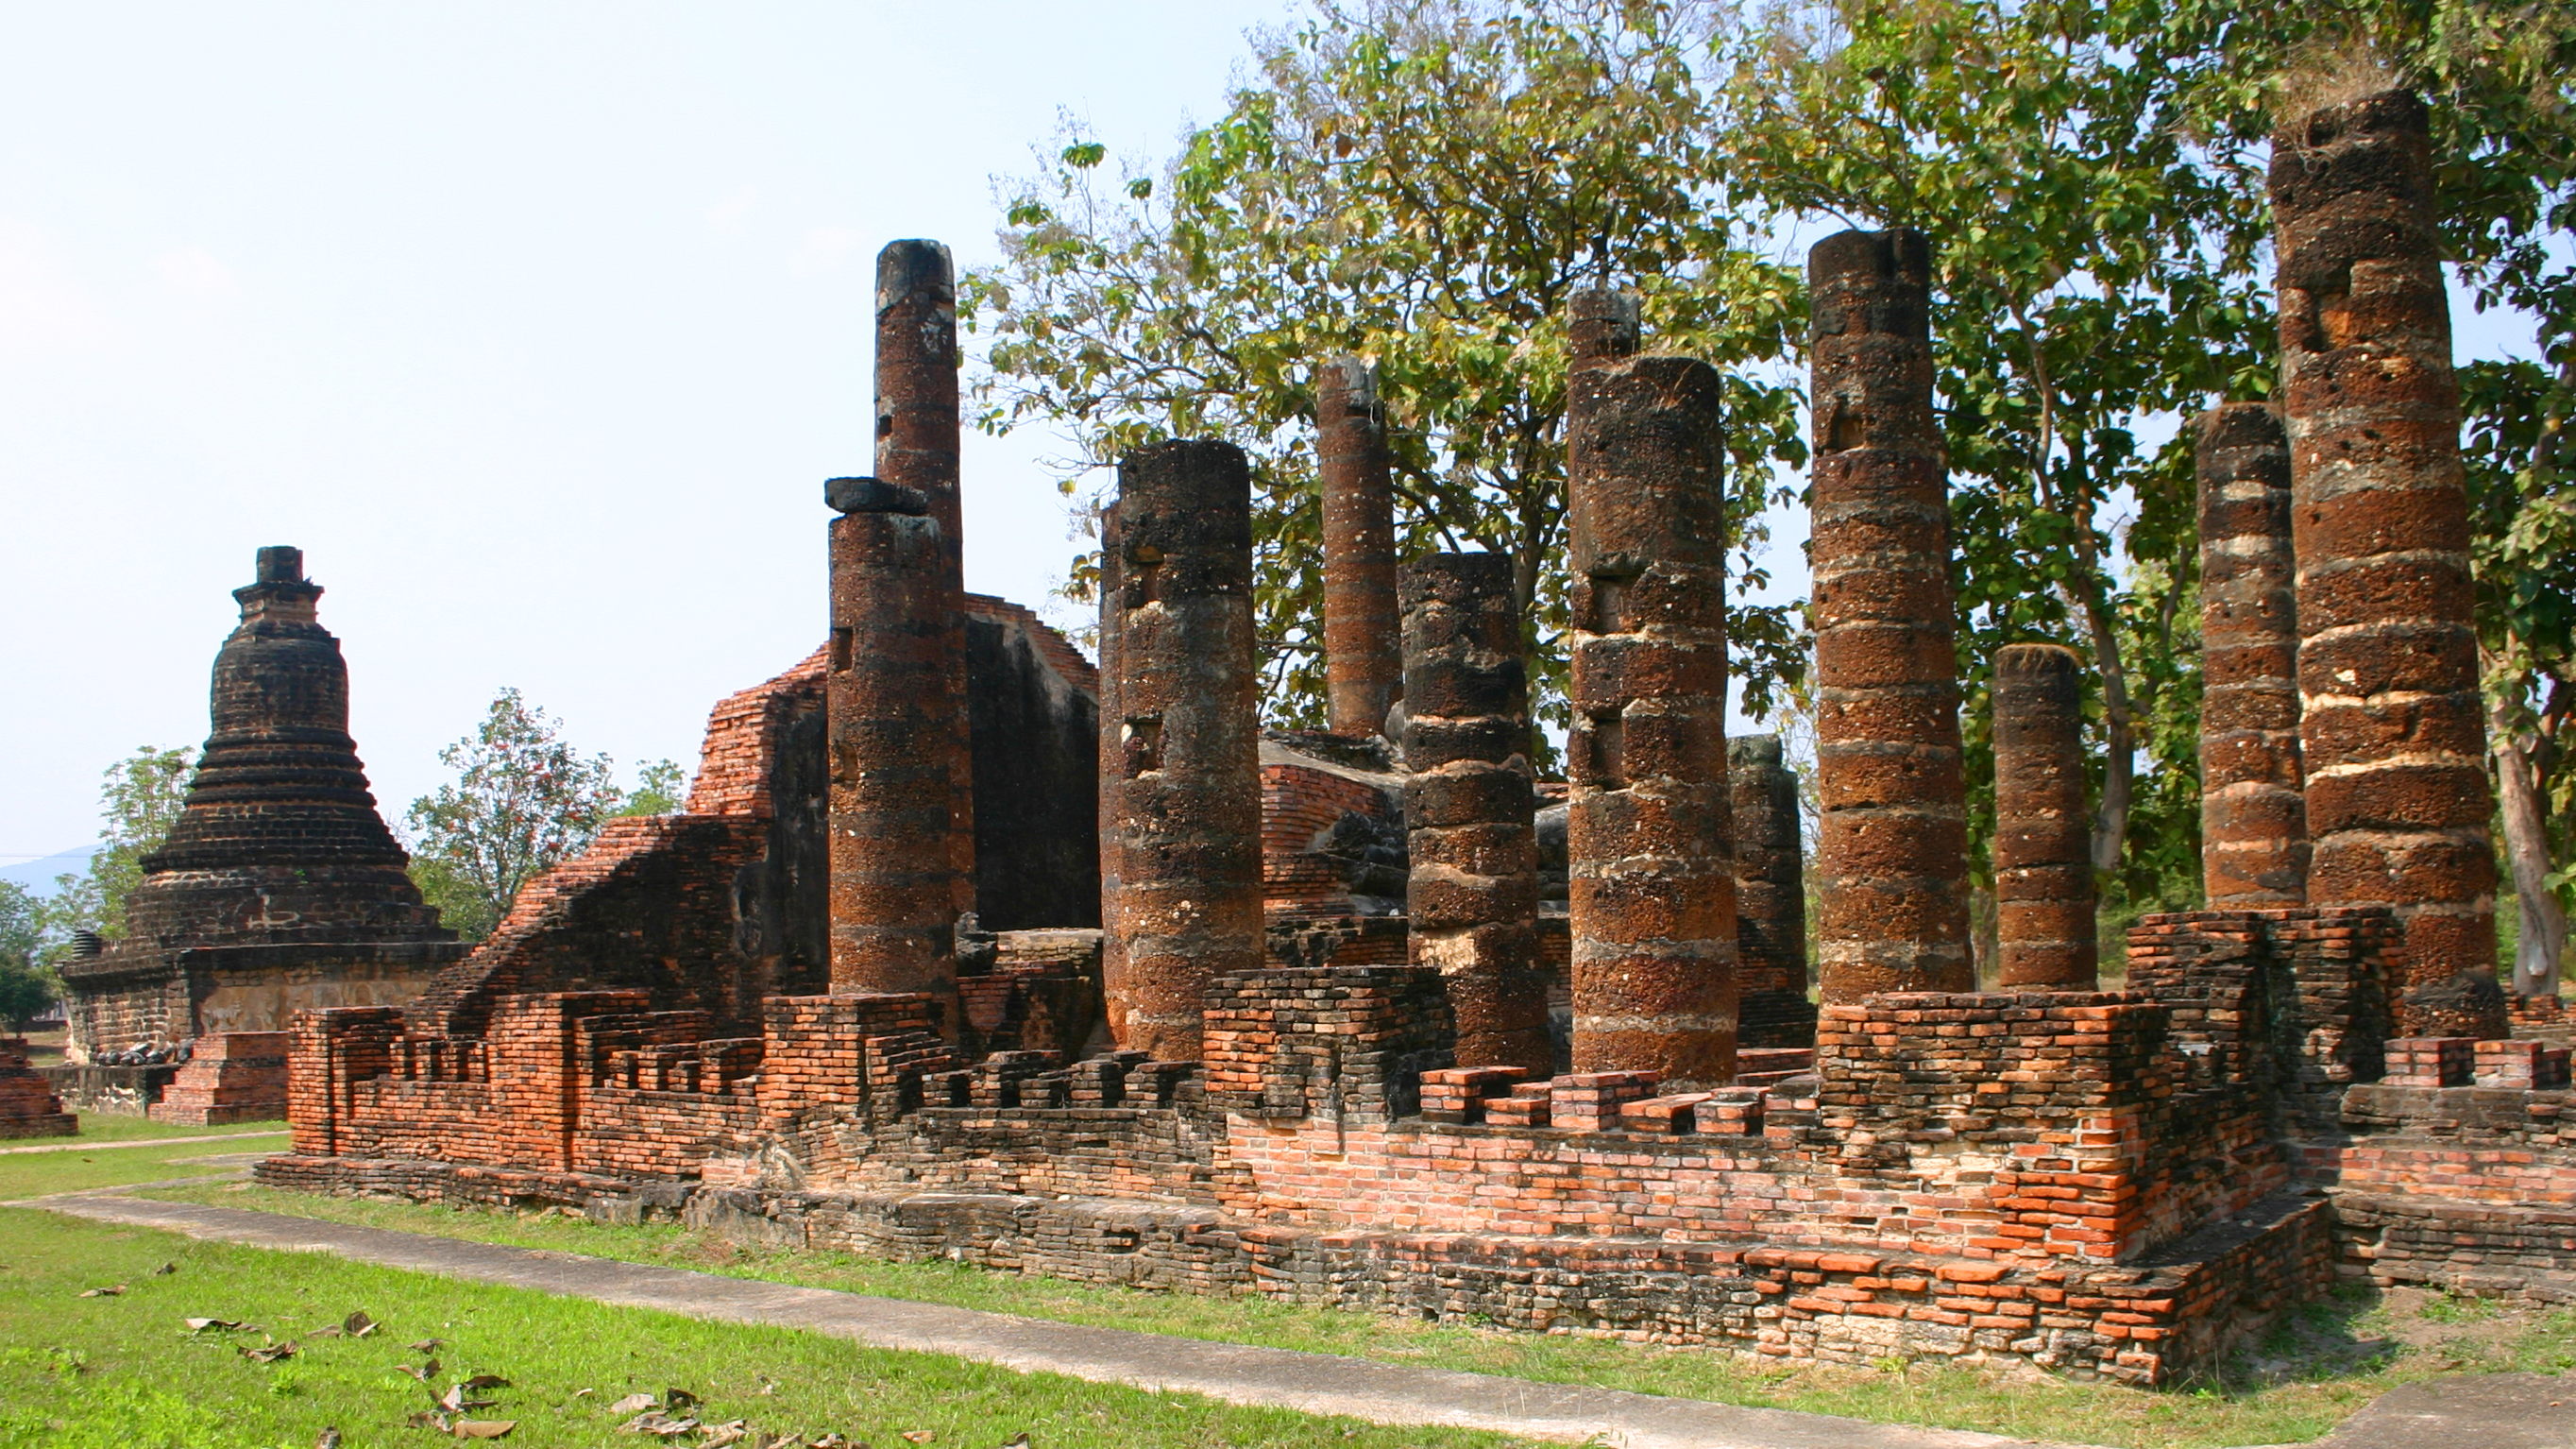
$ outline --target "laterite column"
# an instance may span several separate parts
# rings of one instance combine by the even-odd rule
[[[1976,983],[1968,929],[1965,834],[1945,455],[1933,410],[1929,326],[1930,248],[1922,233],[1842,232],[1815,245],[1809,263],[1813,324],[1812,389],[1816,453],[1812,475],[1811,538],[1819,745],[1818,951],[1821,998],[1846,1004],[1888,991],[1973,991]]]
[[[1724,1084],[1734,1077],[1737,1020],[1736,905],[1726,777],[1725,506],[1719,375],[1702,361],[1676,357],[1578,353],[1570,370],[1567,431],[1573,615],[1568,833],[1572,946],[1572,1057],[1575,1071],[1652,1070],[1672,1089]],[[1576,346],[1634,346],[1633,311],[1593,294],[1576,299]]]
[[[2472,597],[2467,510],[2457,439],[2461,415],[2435,221],[2427,112],[2417,96],[2397,90],[2317,111],[2275,135],[2269,177],[2277,230],[2282,395],[2291,450],[2307,825],[2313,842],[2307,893],[2311,905],[2388,904],[2405,926],[2409,1000],[2400,1017],[2409,1034],[2502,1036],[2507,1028],[2496,970],[2495,869]]]
[[[1117,922],[1125,954],[1119,973],[1106,982],[1112,1030],[1121,1048],[1175,1061],[1200,1058],[1205,985],[1218,974],[1259,968],[1263,958],[1249,473],[1241,450],[1220,442],[1178,441],[1141,448],[1122,461],[1115,528],[1118,541],[1117,704],[1122,725],[1111,839],[1119,871]]]
[[[1117,502],[1111,498],[1099,510],[1100,565],[1097,584],[1099,611],[1097,638],[1097,807],[1103,983],[1121,982],[1125,975],[1125,941],[1118,915],[1122,886],[1121,855],[1116,824],[1118,807],[1117,784],[1124,776],[1126,720],[1120,706],[1121,659],[1118,628],[1125,612]]]
[[[949,652],[954,623],[939,586],[946,554],[943,531],[918,492],[872,479],[834,479],[827,487],[831,503],[841,514],[830,526],[831,633],[827,676],[830,984],[835,993],[924,993],[943,1002],[945,1030],[958,1031],[954,933],[958,884],[950,851],[952,778],[967,766],[967,716],[957,659]]]
[[[940,572],[932,582],[949,622],[948,654],[962,694],[967,649],[962,564],[959,361],[953,265],[948,248],[938,241],[913,239],[890,242],[879,254],[875,298],[876,476],[885,483],[919,492],[941,533]],[[956,890],[952,915],[975,910],[974,820],[971,754],[963,751],[965,721],[960,717],[961,752],[952,777],[948,850]]]
[[[2029,643],[2004,646],[1995,656],[1992,688],[1996,826],[1993,855],[1998,922],[1999,987],[2091,991],[2098,985],[2098,930],[2082,733],[2082,661],[2074,651],[2058,645]]]
[[[1519,1066],[1543,1078],[1551,1068],[1545,981],[1537,969],[1537,868],[1526,661],[1511,558],[1497,553],[1436,554],[1405,565],[1401,578],[1406,714],[1404,730],[1405,813],[1409,831],[1409,951],[1414,964],[1437,968],[1446,984],[1456,1019],[1456,1063],[1461,1067]]]
[[[2287,437],[2277,410],[2264,403],[2233,403],[2212,410],[2199,420],[2196,452],[2201,568],[2203,695],[2200,723],[2202,855],[2206,902],[2211,909],[2296,907],[2305,904],[2308,848],[2300,740],[2301,707],[2296,674],[2299,643],[2291,519],[2291,468]]]
[[[1756,1016],[1805,1015],[1807,960],[1803,850],[1797,780],[1786,765],[1780,738],[1768,734],[1737,737],[1728,741],[1728,771],[1737,899],[1737,969],[1740,983],[1739,1040],[1745,1046],[1805,1045],[1802,1041],[1757,1039]]]
[[[1392,490],[1374,369],[1360,358],[1340,357],[1318,371],[1316,383],[1324,563],[1324,615],[1329,729],[1336,734],[1357,737],[1381,734],[1403,680]]]

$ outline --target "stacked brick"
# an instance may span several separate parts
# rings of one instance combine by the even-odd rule
[[[2307,829],[2313,842],[2306,894],[2315,904],[2389,904],[2407,929],[2408,1026],[2419,1035],[2505,1036],[2504,996],[2496,983],[2495,872],[2469,556],[2469,521],[2458,446],[2460,407],[2434,212],[2428,113],[2412,92],[2388,92],[2315,111],[2274,136],[2269,181],[2276,221],[2283,408],[2291,447]]]
[[[27,1044],[22,1037],[0,1038],[0,1139],[71,1135],[78,1131],[77,1117],[63,1110],[63,1104],[46,1077],[31,1067]]]
[[[1448,988],[1456,1023],[1455,1058],[1468,1066],[1513,1066],[1543,1073],[1551,1063],[1545,987],[1536,962],[1537,862],[1529,760],[1528,683],[1521,622],[1508,555],[1436,554],[1406,564],[1401,581],[1406,700],[1404,814],[1408,826],[1410,950],[1413,963],[1436,970]]]
[[[945,244],[912,238],[889,243],[878,255],[875,302],[876,478],[886,485],[919,494],[927,516],[937,524],[940,563],[933,607],[949,628],[943,652],[961,695],[967,650],[962,558],[959,362],[953,260]],[[955,914],[974,909],[974,792],[968,766],[961,760],[951,771],[949,864],[958,893]],[[962,728],[955,743],[966,747]]]
[[[1317,371],[1315,380],[1324,559],[1324,622],[1329,728],[1336,733],[1358,737],[1381,733],[1402,683],[1392,485],[1374,367],[1358,357],[1338,357]]]
[[[1777,735],[1751,735],[1728,740],[1728,764],[1737,902],[1737,967],[1741,984],[1738,1015],[1740,1048],[1783,1048],[1811,1046],[1816,1016],[1807,992],[1808,977],[1804,862],[1798,782],[1786,764]]]
[[[1815,245],[1809,258],[1815,446],[1811,547],[1819,735],[1818,964],[1822,1000],[1846,1004],[1880,991],[1962,991],[1975,987],[1967,920],[1964,783],[1961,768],[1946,463],[1933,409],[1929,332],[1930,246],[1920,232],[1842,232]]]
[[[1223,977],[1212,986],[1207,1018],[1205,1092],[1209,1106],[1255,1119],[1382,1123],[1420,1111],[1417,1083],[1424,1070],[1445,1067],[1451,1020],[1440,976],[1428,969],[1328,967],[1250,972]]]
[[[781,675],[722,699],[711,711],[686,809],[689,814],[769,818],[777,811],[773,784],[786,735],[799,715],[823,706],[829,651],[827,644]]]
[[[1577,1071],[1648,1071],[1678,1089],[1730,1081],[1736,1047],[1736,912],[1724,735],[1726,518],[1720,375],[1693,358],[1616,355],[1634,345],[1633,306],[1586,295],[1575,304],[1567,421],[1572,625],[1569,844],[1574,1066]]]
[[[283,1118],[287,1110],[288,1058],[292,1035],[286,1032],[241,1032],[198,1037],[186,1062],[147,1113],[153,1121],[205,1126]]]
[[[1105,982],[1110,1026],[1120,1046],[1164,1060],[1197,1060],[1207,983],[1220,975],[1261,965],[1260,835],[1248,469],[1240,449],[1216,442],[1185,441],[1140,448],[1121,463],[1117,519],[1115,700],[1119,719],[1119,759],[1104,795],[1115,800],[1108,836],[1119,879],[1111,931],[1121,945]]]
[[[1328,768],[1324,763],[1267,752],[1260,769],[1261,804],[1262,891],[1268,911],[1276,915],[1337,915],[1352,912],[1358,895],[1401,903],[1406,886],[1401,863],[1370,860],[1377,840],[1402,836],[1402,782],[1396,775]]]
[[[2213,909],[2291,907],[2305,904],[2308,842],[2299,737],[2298,638],[2289,448],[2278,411],[2266,404],[2236,402],[2204,414],[2197,428],[2196,463],[2201,560],[2203,692],[2200,732],[2203,870],[2206,900]]]
[[[962,656],[952,651],[958,625],[943,596],[947,543],[919,494],[863,480],[836,480],[833,502],[843,513],[830,524],[831,636],[828,684],[831,985],[835,992],[919,993],[943,1003],[949,1033],[959,1031],[955,922],[973,886],[955,858],[951,807],[957,779],[970,768]]]
[[[1992,686],[1996,829],[1993,843],[1999,987],[2091,991],[2098,978],[2096,903],[2083,751],[2081,661],[2072,650],[2049,644],[2014,644],[1997,651]]]

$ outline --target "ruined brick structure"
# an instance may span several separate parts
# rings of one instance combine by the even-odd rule
[[[2316,904],[2387,904],[2405,924],[2411,1025],[2425,1035],[2504,1036],[2508,1022],[2496,978],[2495,869],[2469,553],[2469,521],[2458,447],[2460,405],[2435,220],[2428,115],[2412,92],[2388,92],[2317,111],[2274,136],[2269,179],[2277,230],[2282,405],[2290,444],[2306,824],[2312,843],[2306,898]]]
[[[96,1055],[240,1032],[278,1032],[304,1008],[407,1002],[464,952],[406,875],[407,856],[380,818],[348,730],[349,680],[337,639],[317,621],[321,587],[305,579],[300,549],[260,548],[254,582],[234,591],[241,620],[217,653],[211,688],[212,728],[181,813],[163,844],[142,860],[143,878],[125,901],[126,935],[63,966],[69,1033],[64,1084],[111,1097],[118,1084],[80,1068]],[[158,1094],[145,1085],[95,1105],[140,1109]],[[283,1094],[270,1094],[263,1116],[276,1116]],[[109,1067],[108,1079],[139,1070]]]
[[[2082,661],[2071,649],[2049,644],[2013,644],[1996,652],[1992,687],[1996,823],[1992,851],[1996,903],[1999,987],[2091,991],[2098,978],[2097,902],[2092,859],[2082,728]]]
[[[1752,735],[1730,739],[1727,744],[1731,823],[1734,835],[1737,908],[1737,967],[1740,984],[1738,1045],[1757,1048],[1811,1047],[1817,1014],[1808,992],[1808,953],[1799,785],[1786,763],[1778,735]]]
[[[1116,917],[1124,957],[1106,982],[1110,1028],[1121,1047],[1170,1060],[1197,1059],[1207,984],[1224,973],[1257,967],[1262,958],[1257,713],[1254,692],[1249,473],[1241,451],[1221,443],[1173,442],[1131,453],[1119,469],[1117,686],[1121,734],[1111,830],[1119,860]]]
[[[2213,410],[2197,423],[2196,462],[2201,559],[2202,707],[2200,742],[2203,877],[2207,903],[2214,908],[2294,906],[2306,903],[2308,841],[2299,739],[2298,645],[2289,450],[2278,412],[2266,403],[2235,403]]]
[[[1255,729],[1247,470],[1222,443],[1166,443],[1129,456],[1104,530],[1101,711],[1028,736],[1090,764],[1107,798],[1078,800],[1105,869],[1104,927],[958,933],[958,1032],[936,992],[825,991],[821,884],[823,658],[721,707],[689,814],[636,825],[528,896],[458,984],[409,1011],[357,1006],[300,1016],[292,1047],[293,1149],[259,1169],[270,1184],[466,1203],[571,1204],[606,1222],[676,1218],[738,1240],[1845,1362],[2013,1363],[2149,1385],[2199,1371],[2338,1279],[2576,1295],[2576,1166],[2563,1016],[2526,1002],[2514,1018],[2536,1034],[2401,1035],[2396,1015],[2421,914],[2399,902],[2241,906],[2146,918],[2128,934],[2125,990],[2094,990],[2075,656],[2050,647],[2005,650],[1996,685],[2009,985],[1970,990],[1945,484],[1929,407],[1928,252],[1912,233],[1851,233],[1817,248],[1816,562],[1822,716],[1821,1011],[1804,1000],[1796,791],[1774,743],[1726,744],[1715,375],[1700,363],[1641,355],[1633,307],[1606,293],[1572,311],[1576,779],[1556,857],[1575,906],[1569,1037],[1540,1062],[1477,1041],[1525,1031],[1531,993],[1491,990],[1536,896],[1530,789],[1501,563],[1445,558],[1412,571],[1403,761],[1380,740]],[[986,713],[972,711],[980,897],[992,893]],[[2213,759],[2247,728],[2279,731],[2277,710],[2205,715]],[[712,956],[717,934],[784,945],[776,962]],[[2220,610],[2255,600],[2276,584],[2222,576]]]
[[[1577,1072],[1647,1071],[1681,1086],[1717,1086],[1733,1079],[1737,1041],[1736,912],[1724,731],[1726,685],[1724,456],[1719,429],[1721,377],[1695,358],[1602,354],[1584,357],[1568,377],[1567,456],[1571,638],[1568,841],[1571,854],[1572,1056]],[[1597,316],[1616,320],[1597,331],[1604,349],[1634,344],[1622,330],[1633,305],[1577,302],[1575,332],[1587,338]]]
[[[1384,732],[1389,709],[1403,686],[1392,490],[1374,367],[1358,357],[1341,357],[1318,369],[1316,380],[1317,453],[1325,552],[1324,635],[1328,675],[1328,723],[1336,734],[1359,738]]]
[[[1454,1055],[1464,1065],[1516,1067],[1541,1077],[1553,1066],[1545,992],[1537,957],[1537,864],[1530,762],[1527,670],[1510,557],[1494,553],[1434,554],[1406,564],[1401,579],[1406,708],[1403,745],[1408,771],[1402,805],[1409,830],[1409,919],[1412,961],[1440,973],[1454,1020]]]
[[[27,1042],[21,1037],[0,1037],[0,1139],[74,1135],[79,1130],[76,1116],[65,1111],[63,1101],[48,1078],[30,1065]]]
[[[1853,1002],[1880,991],[1973,989],[1965,871],[1965,800],[1961,762],[1945,459],[1933,409],[1929,328],[1930,248],[1920,232],[1840,232],[1810,250],[1814,440],[1811,539],[1820,809],[1817,948],[1821,996],[1828,1002]]]

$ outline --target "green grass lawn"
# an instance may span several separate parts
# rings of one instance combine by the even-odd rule
[[[628,1394],[684,1389],[705,1401],[690,1413],[712,1425],[742,1418],[764,1433],[839,1434],[886,1449],[914,1443],[994,1449],[1024,1431],[1037,1449],[1219,1449],[1223,1446],[1371,1446],[1377,1449],[1460,1449],[1518,1443],[1502,1436],[1425,1428],[1390,1428],[1011,1371],[940,1356],[873,1350],[813,1333],[703,1322],[299,1254],[194,1242],[168,1233],[79,1222],[32,1210],[0,1210],[0,1445],[79,1449],[308,1449],[331,1427],[348,1447],[453,1442],[407,1422],[455,1382],[484,1373],[507,1379],[471,1417],[517,1425],[502,1442],[513,1449],[678,1442],[616,1432],[630,1414],[608,1407]],[[365,1337],[315,1334],[362,1311],[382,1326]],[[291,1340],[294,1354],[263,1364],[244,1352]],[[252,1327],[190,1332],[186,1318],[220,1318]],[[401,1372],[434,1356],[441,1364],[428,1387]],[[118,1285],[122,1294],[83,1298],[85,1290]]]
[[[943,1263],[896,1263],[835,1253],[744,1250],[674,1226],[608,1227],[563,1214],[525,1215],[285,1193],[238,1184],[159,1191],[150,1194],[482,1241],[581,1253],[1057,1320],[1685,1397],[2142,1449],[2196,1449],[2312,1440],[2391,1386],[2443,1372],[2576,1370],[2576,1313],[2531,1311],[2417,1295],[2352,1296],[2314,1305],[2222,1381],[2154,1391],[2076,1384],[2037,1375],[1883,1365],[1877,1368],[1756,1362],[1727,1353],[1564,1335],[1531,1335],[1278,1303],[1098,1287]]]
[[[156,1122],[140,1117],[84,1112],[78,1114],[80,1131],[69,1137],[11,1139],[0,1143],[0,1147],[34,1147],[63,1144],[232,1135],[246,1133],[285,1133],[288,1124],[279,1120],[206,1127]]]
[[[193,1164],[186,1160],[216,1155],[283,1151],[288,1139],[281,1134],[227,1141],[194,1142],[154,1147],[122,1147],[106,1142],[91,1150],[0,1155],[0,1203],[41,1195],[203,1175],[225,1171],[222,1167]]]

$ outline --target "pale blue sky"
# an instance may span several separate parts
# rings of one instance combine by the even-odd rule
[[[53,4],[9,0],[0,54],[0,567],[18,604],[0,649],[0,869],[92,839],[99,770],[134,747],[202,741],[207,670],[260,544],[301,545],[353,668],[354,730],[389,818],[441,778],[435,751],[470,728],[497,687],[514,684],[619,763],[693,757],[711,703],[798,660],[823,633],[821,479],[869,467],[869,311],[873,251],[894,236],[938,236],[970,267],[993,255],[992,177],[1023,171],[1066,110],[1127,156],[1165,157],[1186,121],[1218,115],[1248,27],[1290,18],[1289,0],[1130,0],[1116,5],[815,3]],[[967,442],[968,586],[1040,606],[1072,551],[1039,436]],[[1804,594],[1803,517],[1775,518],[1774,598]],[[2461,315],[2464,356],[2529,345],[2510,320]]]
[[[1185,120],[1216,116],[1246,28],[1286,17],[1281,0],[1124,0],[1118,4],[48,4],[10,3],[0,69],[0,563],[17,604],[0,650],[0,866],[91,839],[99,769],[136,745],[196,743],[206,734],[206,672],[260,544],[301,545],[353,669],[354,732],[389,814],[436,782],[436,749],[469,729],[497,685],[516,684],[621,763],[693,755],[710,704],[797,661],[823,633],[821,480],[870,467],[869,310],[874,249],[894,236],[938,236],[969,266],[992,255],[991,176],[1022,171],[1065,107],[1121,149],[1165,155]],[[969,442],[966,551],[970,587],[1038,602],[1070,551],[1033,439]]]

